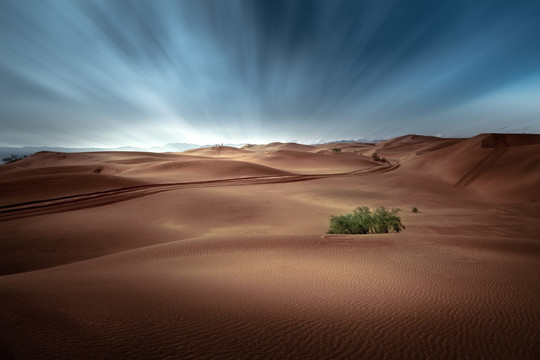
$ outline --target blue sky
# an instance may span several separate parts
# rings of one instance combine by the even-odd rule
[[[353,1],[298,0],[130,1],[0,0],[0,146],[71,146],[75,147],[154,146],[171,142],[210,143],[264,143],[274,141],[295,141],[307,143],[341,139],[381,139],[411,133],[448,136],[470,136],[482,132],[540,132],[540,0],[410,1],[387,0]]]

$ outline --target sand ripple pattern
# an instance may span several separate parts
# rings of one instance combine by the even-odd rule
[[[244,238],[206,238],[159,245],[41,271],[2,277],[0,281],[2,311],[1,324],[3,358],[53,359],[64,358],[93,359],[108,358],[157,359],[247,359],[260,358],[315,359],[534,359],[538,355],[540,310],[537,305],[540,294],[537,278],[539,263],[537,255],[504,255],[494,252],[481,252],[451,246],[433,247],[428,236],[413,238],[394,235],[381,238],[376,236],[356,237],[291,236]]]

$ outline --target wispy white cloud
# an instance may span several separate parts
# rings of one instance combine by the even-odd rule
[[[540,82],[525,82],[540,75],[540,47],[536,46],[540,25],[540,1],[449,0],[445,1],[345,1],[303,0],[241,1],[132,1],[2,0],[0,10],[0,145],[120,146],[125,145],[150,146],[179,141],[192,143],[289,141],[314,142],[321,139],[383,138],[408,133],[467,135],[500,129],[524,129],[540,133],[540,119],[536,115]]]

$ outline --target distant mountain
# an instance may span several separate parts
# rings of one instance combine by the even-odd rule
[[[372,140],[366,139],[359,139],[357,140],[356,141],[356,142],[369,143],[376,143],[387,140],[389,139],[370,139]]]
[[[331,143],[351,143],[355,142],[366,143],[377,143],[388,139],[370,139],[372,140],[366,139],[357,139],[355,140],[342,140],[330,141],[326,141],[321,143],[311,144],[314,145],[319,145]]]
[[[169,143],[162,146],[156,146],[148,148],[133,147],[129,146],[116,148],[106,149],[102,149],[98,151],[133,151],[156,152],[180,152],[191,149],[201,147],[200,145],[185,143]]]
[[[208,147],[212,147],[217,145],[220,146],[224,146],[240,148],[246,145],[247,143],[238,144],[222,143],[218,144],[210,144],[202,146],[199,147],[203,148]]]
[[[180,152],[195,148],[200,148],[200,145],[184,143],[170,143],[163,146],[157,146],[149,148],[133,147],[129,146],[113,148],[79,148],[57,147],[37,147],[33,146],[19,147],[0,147],[0,163],[4,163],[1,160],[12,155],[17,155],[21,156],[28,155],[28,156],[40,151],[63,152],[85,152],[108,151],[131,151],[136,152],[140,151],[145,152]]]

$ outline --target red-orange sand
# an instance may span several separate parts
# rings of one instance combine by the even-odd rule
[[[0,359],[538,359],[540,354],[540,136],[483,134],[469,139],[444,139],[409,135],[373,145],[357,143],[310,146],[278,143],[237,148],[220,147],[165,154],[115,152],[64,154],[43,152],[0,168]],[[329,216],[349,212],[357,206],[399,208],[405,230],[395,235],[326,235]],[[375,151],[387,162],[375,162],[370,155]]]

